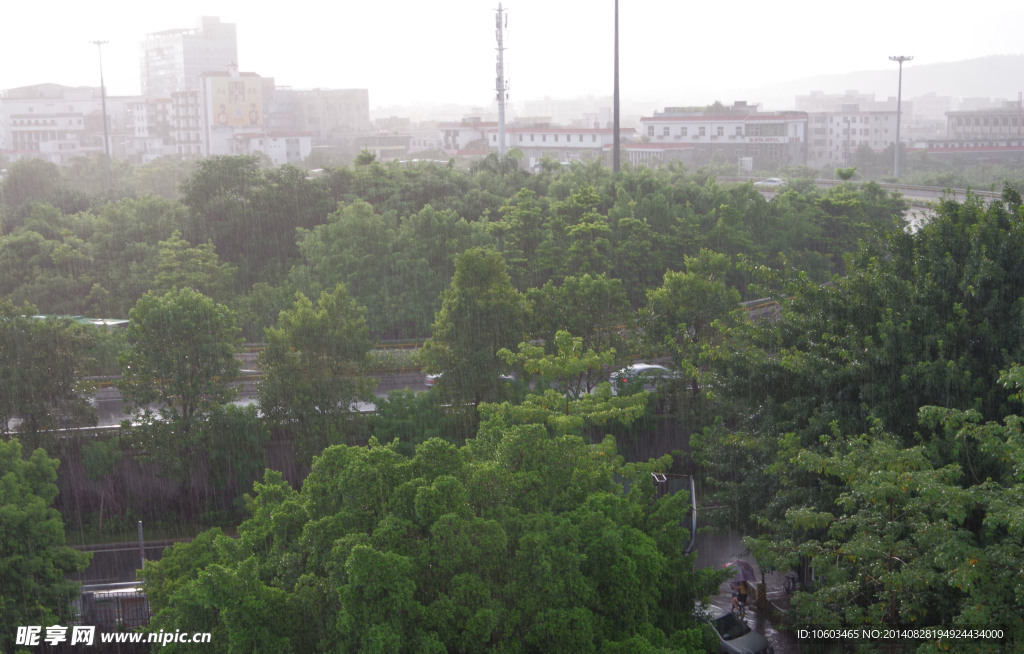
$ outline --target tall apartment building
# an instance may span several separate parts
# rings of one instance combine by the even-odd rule
[[[200,17],[196,29],[174,29],[148,34],[141,46],[141,86],[143,95],[147,98],[160,99],[169,98],[176,92],[198,89],[200,85],[200,74],[210,71],[221,71],[238,64],[236,26],[231,23],[222,23],[219,17]]]

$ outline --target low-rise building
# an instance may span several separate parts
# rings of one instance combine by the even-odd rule
[[[947,138],[951,141],[986,141],[1024,138],[1024,109],[1019,102],[1008,102],[999,107],[947,112]]]
[[[695,165],[702,165],[718,159],[733,163],[742,158],[751,158],[755,169],[805,164],[807,160],[807,113],[795,111],[761,112],[756,105],[738,102],[731,107],[716,106],[705,108],[668,108],[649,117],[641,117],[639,135],[641,141],[657,146],[662,146],[665,152],[674,152],[678,158],[686,158]]]
[[[86,87],[71,87],[54,84],[41,84],[0,91],[0,153],[13,161],[24,157],[40,158],[59,165],[65,164],[75,157],[104,152],[103,100],[100,88]],[[124,156],[126,144],[132,134],[133,117],[131,107],[137,98],[117,96],[106,98],[107,136],[111,154]]]
[[[544,123],[537,125],[513,125],[505,129],[506,148],[517,148],[524,154],[523,164],[532,168],[542,159],[549,159],[564,163],[570,163],[574,161],[587,161],[604,157],[606,152],[612,150],[614,139],[614,132],[613,128],[560,126]],[[486,131],[486,143],[488,150],[497,150],[499,137],[497,126]],[[620,136],[631,137],[635,129],[620,130]]]

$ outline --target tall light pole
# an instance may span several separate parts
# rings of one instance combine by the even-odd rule
[[[110,157],[108,127],[108,123],[105,99],[105,88],[102,61],[102,45],[106,44],[109,42],[96,40],[90,42],[98,47],[101,84],[101,99],[104,135],[104,144],[105,162],[107,182],[108,186],[110,182]]]
[[[894,177],[899,178],[900,172],[900,135],[901,113],[901,96],[902,74],[902,66],[903,62],[912,60],[914,56],[899,56],[890,56],[889,60],[899,62],[898,92],[897,101],[897,114],[896,137],[895,150]]]
[[[507,85],[504,78],[503,52],[505,48],[503,44],[503,27],[502,20],[503,12],[502,5],[499,1],[496,17],[497,58],[496,69],[496,90],[498,105],[498,126],[499,130],[498,139],[498,149],[499,159],[503,164],[506,153],[505,126],[505,105],[507,93]]]
[[[620,133],[619,94],[619,43],[618,0],[614,1],[614,74],[613,97],[613,173],[618,173],[620,168]]]

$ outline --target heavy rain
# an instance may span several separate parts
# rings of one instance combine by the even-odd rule
[[[82,34],[65,72],[34,59],[0,77],[0,652],[156,651],[349,652],[1009,652],[1024,649],[1024,413],[1024,106],[1012,80],[1024,64],[1008,29],[944,45],[873,24],[892,51],[790,43],[779,16],[763,19],[772,36],[709,14],[718,49],[734,49],[730,29],[750,40],[743,58],[723,53],[718,70],[686,72],[696,56],[669,25],[687,14],[677,5],[539,7],[535,0],[483,8],[453,0],[451,14],[413,5],[388,40],[381,9],[360,9],[336,28],[351,74],[311,62],[338,10],[309,26],[305,47],[259,17],[155,11],[146,23],[109,23],[107,34]],[[892,9],[926,34],[944,24]],[[77,29],[98,29],[95,15],[83,13]],[[773,8],[743,3],[747,17]]]

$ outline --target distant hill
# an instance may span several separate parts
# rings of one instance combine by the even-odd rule
[[[941,96],[952,96],[958,98],[984,98],[1016,100],[1019,92],[1024,90],[1024,55],[999,55],[961,61],[929,64],[910,62],[903,64],[903,98],[907,99],[933,92]],[[841,93],[847,90],[873,92],[878,100],[897,96],[898,66],[893,62],[889,68],[804,78],[770,86],[734,90],[732,98],[762,103],[766,109],[779,109],[794,108],[794,97],[818,90],[828,93]]]

